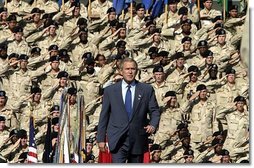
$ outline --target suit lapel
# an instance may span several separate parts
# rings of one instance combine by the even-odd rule
[[[130,121],[131,120],[132,120],[133,117],[137,111],[138,108],[143,97],[143,92],[142,87],[141,87],[139,82],[137,80],[135,91],[134,101],[133,105],[133,109],[131,117]]]
[[[116,87],[115,90],[115,96],[116,94],[115,100],[118,101],[119,105],[120,109],[121,107],[120,111],[124,111],[128,119],[128,115],[125,109],[125,106],[123,101],[122,90],[122,85],[121,87],[122,82],[118,82]]]

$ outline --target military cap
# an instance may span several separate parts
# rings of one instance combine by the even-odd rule
[[[238,101],[245,102],[246,102],[246,99],[242,96],[237,96],[234,100],[234,102],[240,102]]]
[[[153,17],[151,16],[145,16],[144,20],[145,22],[150,21],[154,20],[153,19]]]
[[[125,28],[126,28],[126,23],[124,22],[119,22],[116,27],[116,29]]]
[[[0,116],[0,121],[5,121],[7,119],[3,116]]]
[[[30,58],[25,54],[21,54],[18,59],[21,60],[26,60],[26,61]]]
[[[201,84],[197,86],[196,91],[201,91],[207,89],[205,85],[203,84]]]
[[[44,13],[46,14],[43,14],[42,19],[52,19],[53,15],[48,13]]]
[[[227,135],[227,130],[222,130],[224,131],[218,131],[214,132],[212,136],[216,136],[215,137],[220,135],[224,136]]]
[[[115,19],[116,20],[112,20],[109,22],[109,26],[112,27],[117,27],[117,26],[119,23],[119,21]]]
[[[225,149],[222,149],[221,151],[221,155],[223,156],[227,156],[225,155],[229,156],[229,151]]]
[[[185,38],[182,38],[181,42],[182,44],[187,41],[191,42],[192,40],[192,38],[187,36],[183,37]]]
[[[158,144],[153,144],[150,149],[151,152],[157,150],[161,150],[161,146]]]
[[[2,97],[6,97],[6,92],[2,90],[0,92],[0,96]]]
[[[13,58],[17,58],[18,60],[19,55],[16,53],[11,53],[8,57],[9,60]]]
[[[91,52],[87,52],[83,54],[82,59],[94,58],[93,57]]]
[[[199,70],[197,66],[193,65],[192,65],[188,68],[188,72],[199,72]]]
[[[38,53],[42,52],[40,51],[42,50],[38,47],[35,47],[31,49],[31,54]]]
[[[150,55],[154,54],[158,54],[158,48],[156,47],[150,47],[148,51],[149,56]]]
[[[86,28],[82,28],[78,30],[80,31],[78,32],[87,33],[88,33],[88,29]]]
[[[50,108],[50,112],[56,111],[60,111],[60,109],[59,105],[53,105],[51,109]]]
[[[5,12],[7,12],[7,8],[3,7],[0,8],[0,13]]]
[[[31,12],[32,14],[35,13],[43,13],[41,12],[43,11],[38,8],[33,8]]]
[[[215,138],[214,140],[213,138],[212,145],[213,146],[214,146],[218,144],[222,145],[223,143],[223,141],[217,138]]]
[[[123,47],[123,49],[126,45],[126,42],[122,40],[119,40],[116,45],[117,48]]]
[[[225,73],[226,71],[226,75],[231,74],[236,74],[236,71],[232,68],[226,68]]]
[[[59,55],[61,58],[64,57],[69,57],[69,55],[67,49],[60,49],[59,51]]]
[[[223,20],[222,15],[220,15],[216,16],[216,17],[212,19],[213,24],[214,23],[219,20]]]
[[[20,154],[18,158],[19,159],[21,163],[25,161],[23,160],[26,160],[28,156],[28,152],[24,152]]]
[[[92,143],[93,144],[95,142],[96,138],[95,138],[90,137],[86,139],[86,143]]]
[[[117,55],[113,55],[112,58],[114,60],[122,60],[124,58],[123,55],[115,54]]]
[[[194,151],[190,149],[188,149],[184,151],[183,155],[189,155],[194,156]]]
[[[209,69],[214,70],[218,70],[218,68],[217,64],[212,64],[208,66],[211,68]]]
[[[161,51],[157,54],[159,55],[157,56],[168,57],[169,53],[170,52],[165,51]]]
[[[89,65],[94,65],[95,62],[93,58],[87,58],[86,63],[89,67]]]
[[[216,35],[225,35],[226,33],[227,32],[223,29],[219,29],[217,30],[216,31]]]
[[[208,42],[205,40],[201,40],[200,42],[199,40],[197,47],[207,47],[208,46]]]
[[[67,77],[65,78],[67,78],[69,74],[65,71],[60,71],[57,76],[57,78]]]
[[[178,15],[187,15],[188,13],[188,8],[183,6],[184,7],[181,7],[178,11]]]
[[[127,1],[126,0],[125,5],[127,5],[127,8],[129,8],[131,4],[131,1]],[[136,5],[136,1],[134,0],[132,0],[133,6],[135,9]]]
[[[236,5],[232,5],[229,7],[229,11],[234,10],[238,10],[238,6]]]
[[[60,61],[60,56],[58,55],[54,56],[51,56],[49,60],[49,62]]]
[[[174,59],[184,58],[184,54],[182,52],[178,52],[176,53],[171,57]]]
[[[23,129],[22,129],[18,131],[17,136],[19,138],[27,138],[27,131]]]
[[[73,87],[69,88],[68,87],[67,93],[71,95],[73,95],[77,94],[77,89]]]
[[[216,23],[213,29],[220,28],[224,28],[224,27],[223,23]]]
[[[181,123],[177,126],[177,130],[180,130],[184,128],[188,128],[188,124],[186,123]]]
[[[163,67],[164,66],[158,65],[153,68],[153,73],[158,72],[164,72]]]
[[[180,2],[177,0],[168,0],[168,4],[172,4]]]
[[[156,28],[154,31],[154,33],[161,33],[161,29],[160,28]]]
[[[153,144],[154,142],[154,140],[150,138],[148,138],[148,144]]]
[[[23,32],[23,28],[19,26],[17,26],[13,28],[13,31],[14,33]]]
[[[51,134],[51,140],[58,137],[58,132],[53,131]]]
[[[12,14],[8,16],[7,21],[17,21],[17,17],[13,14]]]
[[[146,9],[145,8],[145,5],[142,3],[140,3],[136,5],[136,11],[137,11],[142,8]]]
[[[40,93],[42,92],[40,88],[37,86],[32,86],[31,89],[31,94],[32,94],[35,93],[33,94]]]
[[[112,12],[116,12],[116,9],[114,7],[110,7],[109,9],[108,7],[107,14],[108,14]]]
[[[213,52],[210,50],[206,50],[203,54],[202,56],[206,58],[206,57],[213,56]]]
[[[56,21],[52,20],[51,20],[47,22],[47,26],[53,26],[58,27],[58,25]]]
[[[176,92],[174,91],[168,91],[167,93],[166,91],[165,97],[173,96],[176,97]]]
[[[71,7],[75,6],[76,7],[80,7],[80,3],[79,2],[75,2],[75,1],[71,3]]]
[[[151,25],[156,25],[156,22],[154,20],[150,20],[146,22],[146,27],[149,27]]]
[[[54,45],[50,45],[48,49],[48,51],[57,50],[59,49],[58,45],[52,44]]]
[[[179,135],[179,139],[181,139],[190,138],[191,134],[187,131],[185,132],[183,132],[183,133]]]
[[[52,125],[55,125],[59,123],[59,118],[58,117],[54,117],[53,119],[52,117]]]
[[[84,18],[79,18],[77,22],[78,27],[80,25],[87,25],[87,20]]]
[[[0,44],[0,50],[7,50],[8,46],[7,43],[4,42]]]
[[[181,21],[181,23],[182,25],[187,24],[191,25],[192,23],[193,22],[189,19],[188,19]]]
[[[14,129],[10,132],[9,137],[10,137],[14,135],[17,135],[18,134],[18,130],[16,129]]]

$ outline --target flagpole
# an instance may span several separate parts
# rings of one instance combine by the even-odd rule
[[[4,3],[4,7],[7,8],[7,0],[5,0]]]
[[[125,17],[124,10],[124,8],[122,11],[122,15],[121,13],[122,17],[123,22]]]
[[[131,30],[133,27],[133,3],[132,0],[130,5],[131,9],[131,17],[130,15],[131,23]]]
[[[88,0],[88,4],[89,2],[88,7],[88,17],[90,21],[91,13],[91,0]]]
[[[226,0],[223,0],[223,19],[225,23],[226,17]]]
[[[200,12],[200,0],[197,0],[198,11]]]
[[[150,15],[149,14],[148,10],[146,10],[146,16]]]

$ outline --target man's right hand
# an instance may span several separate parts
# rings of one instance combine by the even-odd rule
[[[100,142],[98,143],[99,149],[100,151],[105,152],[106,150],[106,143],[104,142]]]

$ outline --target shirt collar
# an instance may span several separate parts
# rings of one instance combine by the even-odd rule
[[[122,86],[123,88],[127,88],[127,86],[130,85],[123,80],[122,81]],[[136,83],[135,80],[130,84],[132,88],[133,87],[134,87]]]

